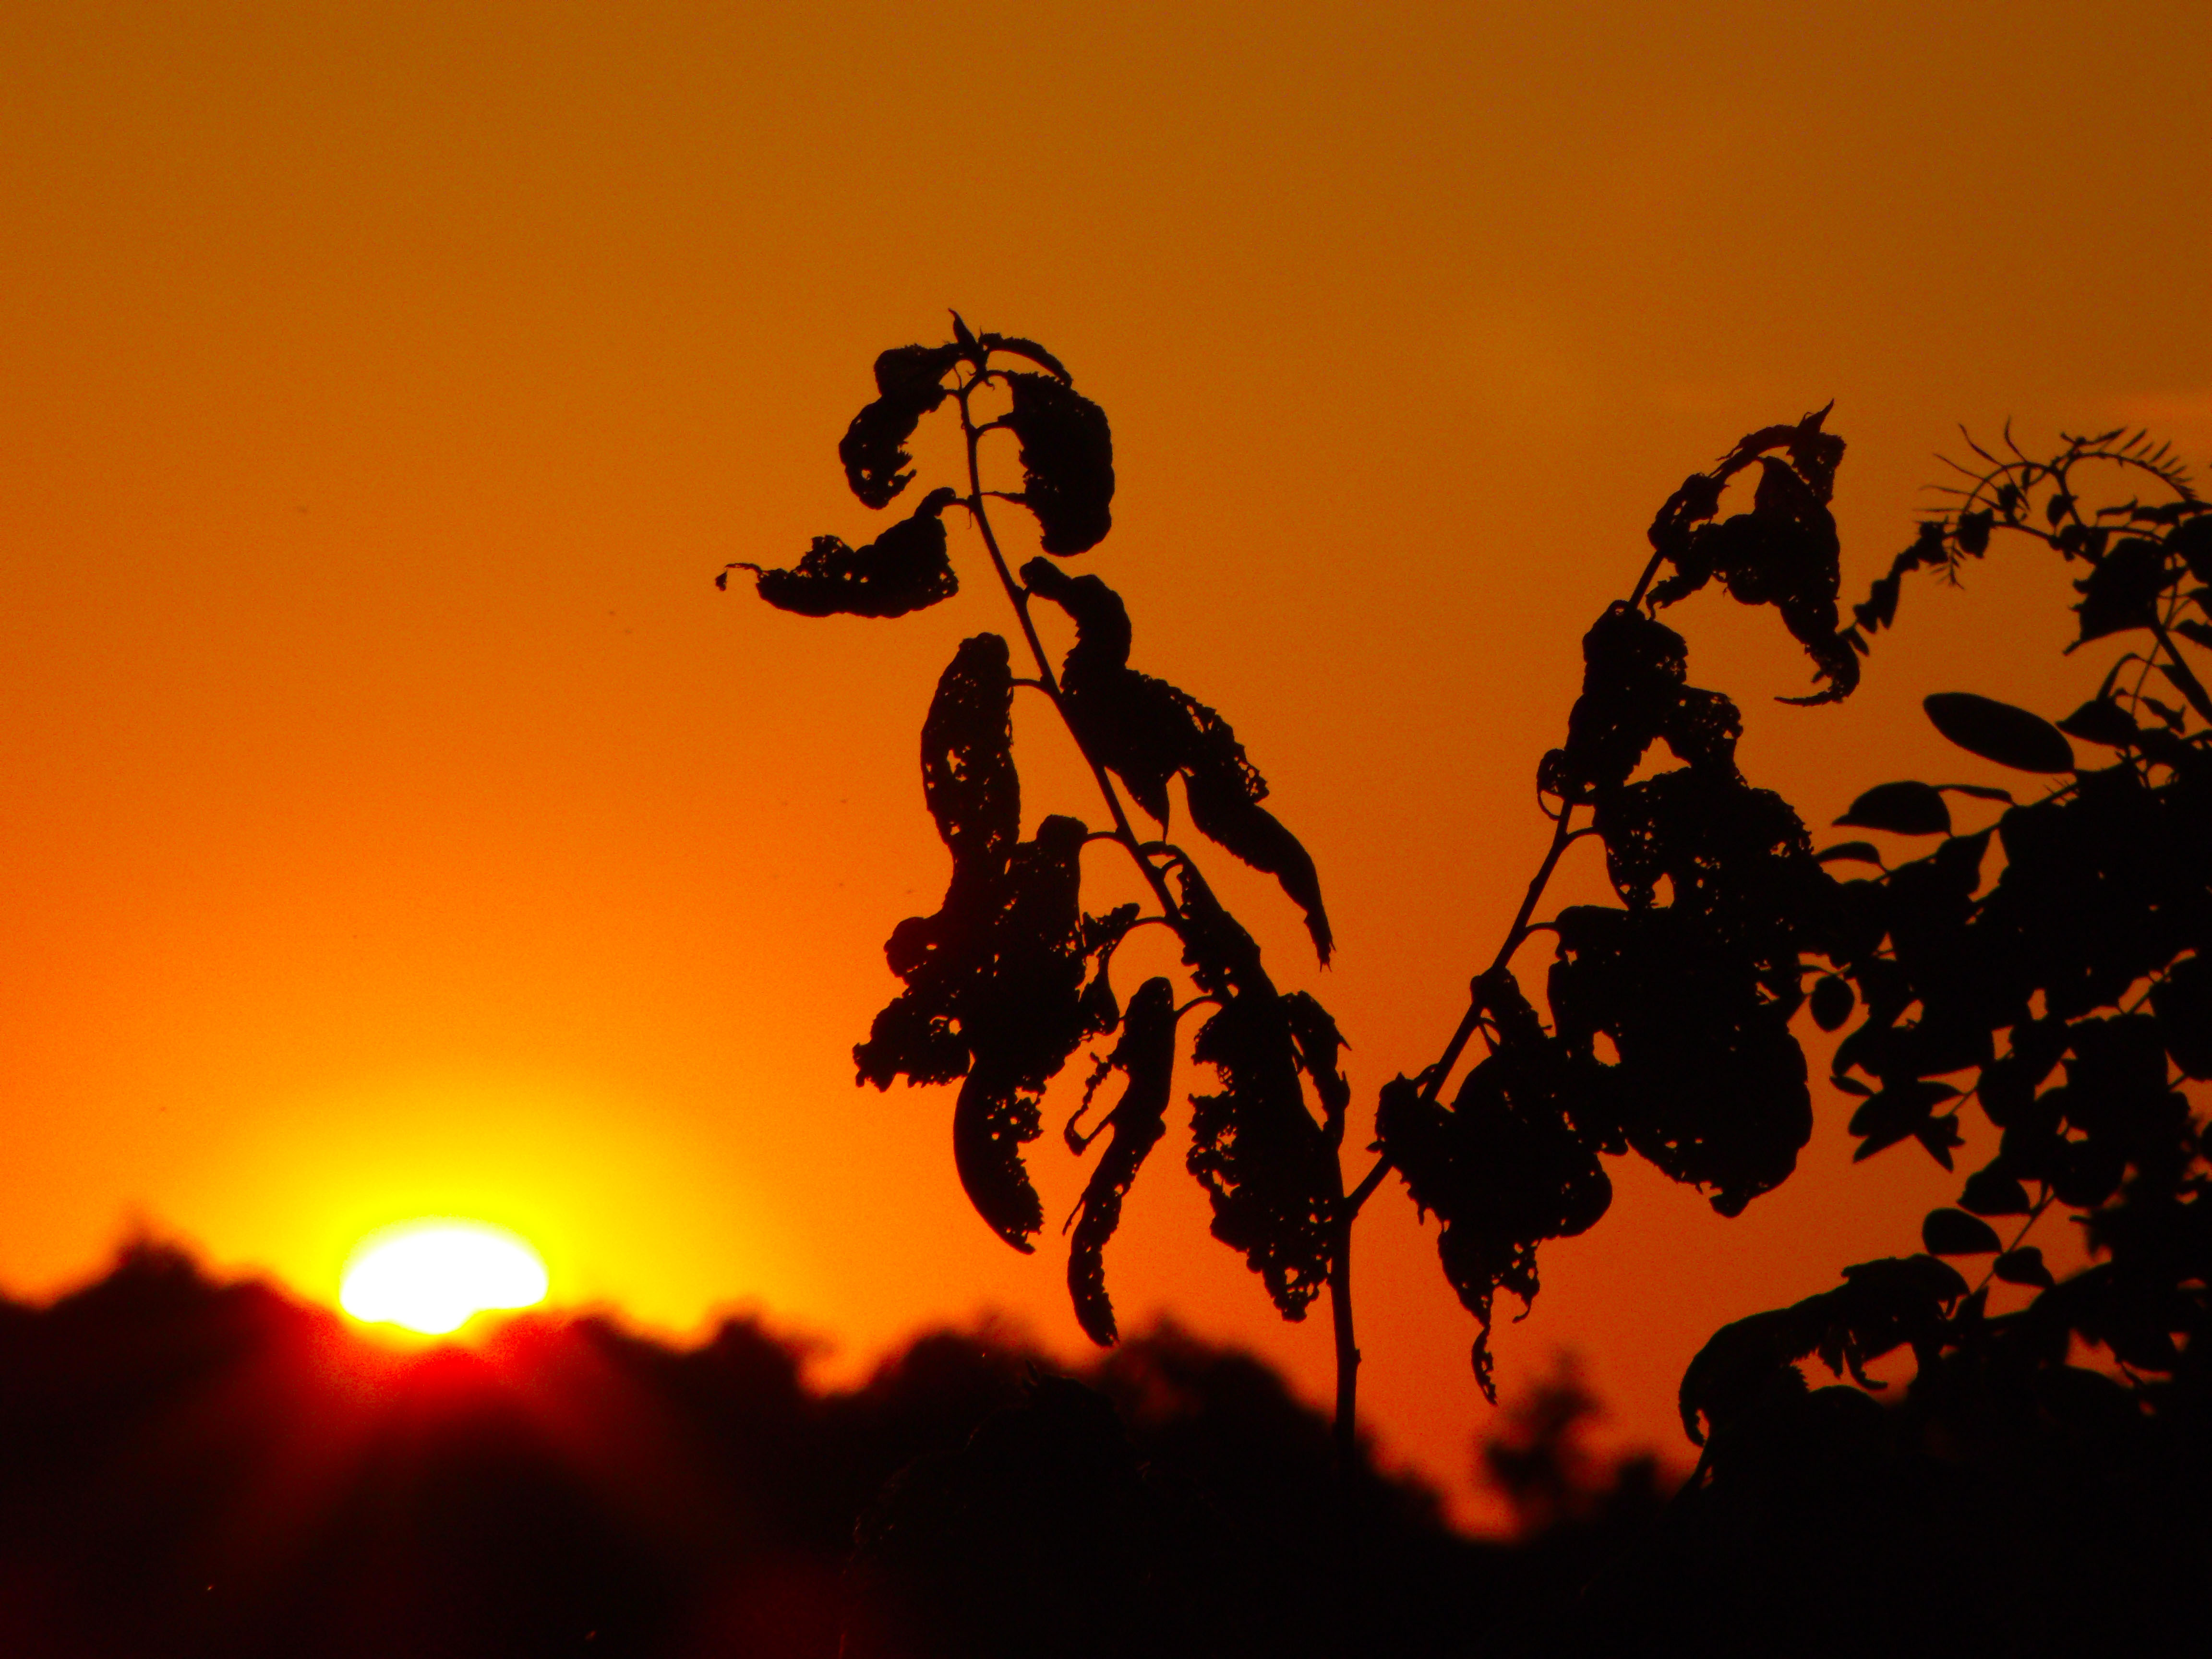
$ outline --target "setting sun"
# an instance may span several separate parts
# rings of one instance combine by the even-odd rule
[[[548,1273],[538,1253],[524,1240],[502,1228],[474,1220],[441,1218],[404,1222],[382,1230],[363,1241],[348,1262],[339,1299],[344,1311],[364,1322],[392,1324],[427,1335],[441,1335],[454,1331],[479,1311],[527,1308],[543,1300],[548,1291]]]

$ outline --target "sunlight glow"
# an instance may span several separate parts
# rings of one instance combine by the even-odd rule
[[[453,1218],[432,1218],[401,1223],[374,1233],[356,1249],[343,1273],[339,1304],[346,1313],[364,1322],[393,1324],[422,1334],[441,1335],[453,1332],[481,1310],[523,1309],[544,1300],[549,1287],[547,1271],[537,1252],[519,1236],[488,1223]]]

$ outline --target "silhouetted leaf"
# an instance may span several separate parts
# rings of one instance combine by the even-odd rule
[[[1280,995],[1265,972],[1251,937],[1220,905],[1194,866],[1177,867],[1186,962],[1202,991],[1219,1002],[1194,1040],[1193,1058],[1214,1067],[1224,1086],[1215,1094],[1193,1096],[1193,1142],[1187,1165],[1209,1194],[1214,1237],[1242,1252],[1285,1318],[1298,1319],[1327,1281],[1330,1256],[1329,1221],[1336,1176],[1334,1147],[1310,1115],[1300,1079],[1311,1070],[1324,1099],[1343,1085],[1334,1073],[1335,1029],[1310,997]]]
[[[1855,1155],[1855,1161],[1861,1161],[1914,1134],[1929,1118],[1935,1105],[1956,1096],[1958,1091],[1951,1085],[1910,1079],[1888,1085],[1862,1103],[1848,1125],[1850,1133],[1863,1139]]]
[[[955,1165],[977,1211],[1007,1243],[1024,1251],[1042,1223],[1042,1207],[1022,1166],[1019,1148],[1041,1133],[1037,1099],[1093,1024],[1082,993],[1090,939],[1079,904],[1079,853],[1088,829],[1079,820],[1056,816],[1043,819],[1034,840],[1007,845],[996,833],[1005,798],[991,795],[974,822],[948,812],[944,826],[957,861],[945,904],[937,915],[901,922],[886,947],[887,961],[907,987],[877,1018],[868,1039],[854,1049],[860,1080],[884,1089],[899,1074],[919,1085],[966,1078],[954,1111]],[[973,642],[963,651],[971,667],[989,650]],[[946,678],[963,680],[963,659],[957,659]]]
[[[2021,1182],[1994,1165],[1969,1176],[1960,1202],[1960,1207],[1971,1213],[1986,1217],[2028,1213],[2032,1207],[2028,1194]]]
[[[1787,1029],[1792,1003],[1775,1001],[1761,988],[1761,967],[1709,919],[1679,906],[1626,910],[1572,906],[1556,919],[1560,954],[1550,975],[1549,998],[1559,1036],[1572,1058],[1594,1063],[1592,1039],[1601,1031],[1620,1057],[1615,1067],[1597,1066],[1595,1091],[1577,1119],[1601,1142],[1629,1145],[1674,1179],[1711,1188],[1715,1209],[1730,1216],[1789,1176],[1812,1126],[1803,1054]]]
[[[1037,518],[1042,532],[1040,545],[1046,553],[1062,556],[1081,553],[1097,544],[1111,529],[1110,505],[1115,488],[1110,431],[1104,411],[1055,377],[1016,372],[1005,375],[1012,393],[1012,407],[1003,421],[1021,440],[1020,459],[1024,468],[1024,502]]]
[[[2167,582],[2165,545],[2143,538],[2123,541],[2075,586],[2084,597],[2075,607],[2081,617],[2080,643],[2130,629],[2150,627],[2155,619],[2156,601]]]
[[[1838,975],[1829,974],[1816,981],[1810,994],[1810,1007],[1814,1020],[1822,1030],[1832,1031],[1838,1030],[1850,1016],[1856,1000],[1849,981]]]
[[[2044,1289],[2050,1289],[2054,1284],[2053,1277],[2045,1262],[2039,1247],[2027,1246],[1999,1255],[1993,1269],[1996,1276],[2005,1282]]]
[[[1911,781],[1878,786],[1861,794],[1836,822],[1838,826],[1876,829],[1905,835],[1947,834],[1951,827],[1950,813],[1941,793],[1931,786]]]
[[[1024,1255],[1034,1252],[1029,1237],[1042,1225],[1042,1204],[1029,1179],[1019,1149],[1041,1134],[1039,1102],[1036,1094],[1024,1090],[998,1066],[978,1065],[968,1074],[957,1097],[953,1119],[955,1167],[967,1195],[979,1214],[1004,1241]]]
[[[1834,521],[1828,505],[1843,441],[1822,429],[1825,408],[1791,427],[1772,427],[1746,436],[1711,474],[1693,475],[1665,505],[1650,529],[1651,544],[1674,568],[1674,574],[1653,586],[1650,598],[1656,605],[1672,605],[1718,577],[1740,603],[1775,605],[1792,635],[1808,648],[1827,689],[1808,698],[1784,700],[1802,703],[1835,701],[1849,695],[1860,678],[1857,654],[1838,631],[1839,552]],[[1752,510],[1713,524],[1725,481],[1755,459],[1762,469]],[[1770,452],[1784,451],[1787,461]]]
[[[2046,773],[2074,770],[2075,762],[2070,746],[2054,726],[2029,711],[1970,693],[1942,693],[1925,696],[1923,705],[1931,721],[1948,739],[1974,754],[2014,769]]]
[[[2200,947],[2199,952],[2173,964],[2164,979],[2152,988],[2152,1003],[2165,1048],[2185,1075],[2201,1081],[2212,1078],[2212,958]]]
[[[1823,864],[1838,861],[1857,861],[1881,866],[1883,862],[1878,849],[1870,843],[1862,841],[1851,841],[1821,849],[1815,854],[1816,860]]]
[[[1121,1038],[1104,1065],[1124,1073],[1124,1093],[1104,1122],[1112,1137],[1087,1183],[1075,1214],[1067,1281],[1079,1322],[1094,1342],[1109,1346],[1118,1339],[1115,1320],[1104,1281],[1102,1251],[1118,1225],[1122,1201],[1146,1157],[1163,1135],[1176,1054],[1174,986],[1157,975],[1145,981],[1132,997]]]
[[[937,604],[957,592],[957,579],[948,557],[946,532],[939,514],[957,497],[953,489],[939,489],[927,497],[911,517],[891,527],[875,541],[856,550],[835,536],[817,537],[796,568],[764,570],[750,565],[737,566],[755,571],[759,596],[779,609],[813,617],[840,614],[873,617],[896,617]]]
[[[1023,357],[1039,365],[1064,384],[1072,384],[1072,376],[1057,358],[1039,343],[1024,338],[986,332],[981,337],[980,344],[986,351],[1002,351]]]
[[[1012,678],[1007,643],[998,635],[985,633],[965,641],[941,677],[921,732],[921,758],[926,801],[956,865],[1003,870],[1008,849],[1019,836],[1020,785],[1012,754]]]
[[[934,410],[948,394],[941,380],[961,359],[963,349],[957,343],[936,347],[907,346],[884,352],[877,360],[874,372],[879,396],[855,415],[838,448],[850,489],[867,507],[880,509],[902,491],[914,475],[906,469],[911,459],[904,447],[922,416]]]
[[[2002,1242],[1987,1223],[1960,1209],[1939,1208],[1929,1212],[1923,1220],[1922,1231],[1924,1249],[1931,1255],[1941,1256],[1969,1255],[1998,1251]]]
[[[1164,824],[1169,816],[1168,779],[1182,775],[1193,823],[1200,831],[1253,867],[1275,876],[1288,896],[1300,905],[1321,961],[1329,960],[1332,936],[1313,861],[1292,834],[1261,805],[1268,787],[1225,720],[1188,693],[1127,667],[1132,634],[1125,607],[1113,590],[1097,576],[1072,577],[1049,560],[1037,559],[1023,567],[1022,576],[1032,593],[1061,606],[1077,623],[1077,641],[1062,664],[1063,708],[1086,752],[1122,779],[1142,809]]]
[[[2197,515],[2179,523],[2168,535],[2165,544],[2170,552],[2181,557],[2191,574],[2200,582],[2212,583],[2212,511],[2199,510]]]

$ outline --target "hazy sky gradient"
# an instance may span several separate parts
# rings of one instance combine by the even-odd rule
[[[945,312],[1048,341],[1114,417],[1121,493],[1095,568],[1130,600],[1139,661],[1226,712],[1320,865],[1342,951],[1324,975],[1271,885],[1212,860],[1285,982],[1316,988],[1345,1025],[1358,1098],[1435,1056],[1543,845],[1530,780],[1575,691],[1580,632],[1636,575],[1651,511],[1743,431],[1836,398],[1849,592],[1905,544],[1958,422],[2024,436],[2147,419],[2212,462],[2212,8],[2204,5],[838,7],[274,5],[9,7],[0,22],[0,1115],[13,1182],[0,1218],[0,1284],[33,1291],[92,1271],[131,1214],[325,1296],[360,1232],[426,1208],[480,1212],[537,1240],[563,1294],[686,1329],[715,1305],[754,1299],[860,1356],[915,1324],[996,1304],[1072,1346],[1057,1240],[1020,1259],[972,1217],[951,1168],[946,1097],[854,1091],[848,1049],[892,988],[879,946],[899,917],[935,908],[945,863],[920,799],[914,744],[931,684],[957,638],[1006,620],[962,530],[963,596],[902,623],[804,622],[709,586],[726,560],[790,562],[815,533],[872,534],[833,456],[878,349],[942,335]],[[1826,1096],[1800,1179],[1731,1224],[1636,1165],[1595,1233],[1547,1249],[1537,1312],[1497,1340],[1506,1389],[1576,1346],[1628,1433],[1666,1443],[1680,1366],[1717,1323],[1826,1285],[1840,1262],[1901,1251],[1950,1183],[1910,1146],[1850,1169],[1844,1102]],[[1982,776],[1919,720],[1923,691],[1969,688],[2063,714],[2102,662],[2062,663],[2063,574],[2019,553],[1950,594],[1920,582],[1848,706],[1793,711],[1808,666],[1773,620],[1708,594],[1680,609],[1695,678],[1746,706],[1745,769],[1825,823],[1863,786],[1905,774]],[[1389,1449],[1461,1483],[1480,1413],[1460,1312],[1395,1182],[1359,1230],[1364,1397]],[[1158,1310],[1264,1348],[1317,1390],[1328,1375],[1326,1321],[1285,1328],[1205,1220],[1172,1138],[1139,1183],[1107,1267],[1127,1327]],[[1097,811],[1060,736],[1030,720],[1029,811]],[[1083,1171],[1048,1139],[1033,1157],[1050,1217],[1066,1214]]]

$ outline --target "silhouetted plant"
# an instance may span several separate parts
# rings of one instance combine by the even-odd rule
[[[1443,1268],[1477,1322],[1475,1378],[1494,1397],[1488,1339],[1498,1291],[1534,1298],[1540,1244],[1593,1226],[1612,1198],[1602,1158],[1634,1152],[1731,1217],[1791,1175],[1813,1120],[1797,1011],[1832,1031],[1863,1015],[1835,1052],[1835,1086],[1857,1097],[1862,1157],[1910,1138],[1948,1168],[1971,1099],[2004,1130],[2003,1150],[1924,1231],[1925,1253],[1850,1267],[1841,1288],[1721,1333],[1684,1379],[1683,1419],[1696,1439],[1810,1354],[1863,1380],[1866,1360],[1910,1342],[1923,1360],[2063,1369],[2073,1337],[2108,1344],[2149,1410],[2160,1377],[2183,1377],[2203,1312],[2201,1146],[2168,1067],[2200,1078],[2212,1063],[2206,860],[2212,855],[2212,707],[2179,642],[2207,647],[2212,521],[2170,458],[2123,432],[2072,441],[2050,461],[1984,453],[1956,510],[1931,523],[1844,623],[1832,494],[1844,446],[1816,413],[1753,433],[1663,503],[1640,580],[1585,635],[1583,690],[1535,781],[1554,832],[1517,914],[1437,1062],[1381,1090],[1373,1167],[1347,1192],[1339,1162],[1350,1103],[1334,1022],[1309,994],[1279,992],[1184,846],[1138,836],[1115,781],[1165,831],[1176,775],[1199,831],[1283,885],[1326,963],[1332,939],[1311,859],[1261,804],[1267,787],[1224,720],[1187,694],[1133,669],[1127,611],[1104,582],[1040,557],[1012,572],[988,515],[994,499],[1030,507],[1046,551],[1063,558],[1094,547],[1109,529],[1113,461],[1106,417],[1035,343],[971,332],[957,319],[951,343],[887,352],[841,450],[855,494],[881,507],[912,479],[905,445],[921,417],[951,402],[966,441],[967,490],[932,492],[915,517],[858,552],[824,537],[795,570],[758,572],[762,597],[805,614],[898,615],[954,592],[941,514],[965,507],[1013,609],[1037,672],[1018,678],[998,635],[968,640],[942,678],[923,732],[924,792],[954,862],[944,908],[899,925],[886,953],[905,986],[855,1051],[862,1082],[963,1083],[953,1115],[956,1165],[980,1214],[1024,1251],[1043,1219],[1020,1154],[1041,1133],[1041,1093],[1085,1039],[1115,1036],[1066,1137],[1076,1152],[1109,1136],[1076,1215],[1068,1284],[1085,1331],[1114,1340],[1101,1255],[1141,1164],[1165,1132],[1182,1014],[1206,1008],[1190,1057],[1217,1073],[1218,1091],[1193,1097],[1191,1170],[1210,1194],[1215,1236],[1243,1252],[1287,1318],[1332,1291],[1340,1449],[1350,1448],[1358,1358],[1348,1286],[1352,1223],[1394,1169],[1438,1230]],[[1962,691],[1927,700],[1939,732],[1984,759],[2063,781],[2037,801],[1980,785],[1896,782],[1866,792],[1840,822],[1887,834],[1944,836],[1935,853],[1864,879],[1838,880],[1829,866],[1882,860],[1865,841],[1816,849],[1794,808],[1741,773],[1735,704],[1688,681],[1686,642],[1655,613],[1717,580],[1740,603],[1772,606],[1813,660],[1815,705],[1848,696],[1910,570],[1983,556],[1996,531],[2028,534],[2084,565],[2079,642],[2140,634],[2091,702],[2060,723]],[[1009,709],[1017,685],[1050,699],[1091,769],[1113,829],[1049,816],[1023,842]],[[1194,995],[1151,979],[1123,1010],[1107,975],[1120,943],[1148,921],[1174,931]],[[1079,854],[1098,840],[1119,844],[1146,881],[1152,907],[1082,911]],[[2106,1260],[2056,1286],[2026,1232],[2052,1206],[2073,1209]],[[1594,838],[1620,902],[1537,912],[1568,849]],[[1979,1254],[2001,1281],[2044,1288],[2027,1309],[1997,1317],[1943,1258]],[[2155,485],[2161,499],[2084,506],[2081,482],[2100,463]],[[1022,489],[985,489],[981,441],[1001,428],[1018,440]],[[1030,619],[1039,599],[1070,616],[1077,641],[1055,672]],[[1539,1012],[1514,963],[1538,933],[1554,938]],[[1954,835],[1947,795],[2006,807],[1990,828]],[[1118,1071],[1120,1101],[1086,1133],[1092,1091]],[[2110,765],[2079,767],[2067,734],[2112,753]],[[1994,833],[2007,865],[1985,890],[1980,863]],[[1478,1036],[1483,1048],[1446,1103],[1443,1091]],[[1737,480],[1752,485],[1743,511],[1721,513]],[[2023,1217],[2008,1243],[1984,1218]]]
[[[1129,1188],[1165,1128],[1182,1016],[1204,1008],[1191,1054],[1218,1074],[1217,1090],[1194,1097],[1189,1170],[1209,1194],[1216,1237],[1242,1252],[1286,1318],[1299,1319],[1325,1284],[1335,1291],[1340,1346],[1350,1345],[1339,1152],[1349,1100],[1334,1022],[1310,994],[1278,990],[1249,933],[1216,899],[1188,848],[1169,840],[1171,780],[1181,777],[1189,822],[1205,837],[1277,880],[1300,908],[1320,961],[1330,957],[1332,937],[1313,860],[1265,805],[1268,786],[1226,720],[1190,694],[1132,667],[1133,628],[1121,599],[1097,575],[1070,575],[1055,561],[1091,550],[1109,532],[1115,482],[1109,422],[1050,351],[1030,340],[971,331],[957,315],[951,343],[885,351],[876,362],[877,398],[855,416],[839,448],[850,488],[867,507],[886,507],[914,478],[907,444],[921,419],[950,404],[965,440],[967,489],[935,489],[913,515],[860,550],[825,535],[793,569],[754,570],[762,599],[801,615],[899,616],[956,592],[942,514],[965,508],[1012,609],[1035,674],[1017,675],[1006,641],[987,633],[965,641],[941,677],[921,733],[924,796],[952,859],[951,881],[938,913],[899,923],[885,947],[890,967],[904,985],[854,1052],[861,1083],[961,1084],[952,1115],[955,1167],[976,1211],[1007,1244],[1027,1253],[1044,1219],[1021,1150],[1042,1134],[1042,1093],[1085,1040],[1116,1034],[1065,1135],[1075,1152],[1108,1139],[1074,1217],[1067,1282],[1082,1328],[1102,1345],[1117,1334],[1102,1261]],[[1042,694],[1060,714],[1093,774],[1110,829],[1053,814],[1024,841],[1010,712],[1017,688]],[[1173,931],[1194,994],[1180,1003],[1170,980],[1149,978],[1123,1007],[1109,977],[1114,955],[1133,928],[1148,922]],[[1145,881],[1151,900],[1087,915],[1081,902],[1081,852],[1097,841],[1119,845]],[[1001,549],[988,505],[997,500],[1029,509],[1044,554],[1014,573]],[[1016,441],[1021,489],[986,488],[983,441],[1000,431]],[[1055,667],[1030,618],[1038,600],[1059,607],[1074,623],[1076,643]],[[1121,1095],[1091,1129],[1082,1127],[1099,1086],[1118,1071]],[[1121,798],[1123,789],[1161,832],[1140,836]],[[1348,1449],[1352,1416],[1348,1368],[1340,1421]]]

